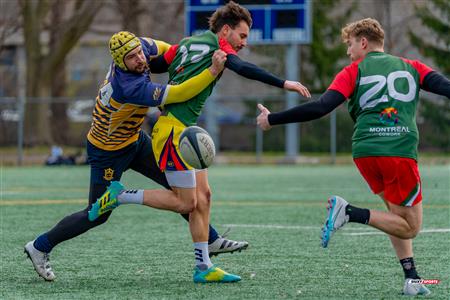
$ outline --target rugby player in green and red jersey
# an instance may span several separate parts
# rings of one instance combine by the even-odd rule
[[[270,113],[262,104],[257,105],[261,112],[257,119],[258,124],[264,131],[275,125],[313,120],[326,115],[348,99],[348,110],[355,123],[352,141],[352,152],[355,164],[373,192],[381,197],[388,208],[388,212],[354,207],[341,197],[333,196],[329,199],[327,216],[322,232],[322,246],[326,248],[333,233],[347,223],[352,222],[370,225],[388,234],[405,273],[403,293],[407,295],[427,295],[431,292],[416,279],[420,279],[414,266],[412,240],[419,232],[422,224],[422,198],[421,181],[417,164],[418,130],[416,124],[416,110],[419,97],[419,90],[423,89],[450,98],[450,80],[419,61],[393,56],[384,52],[384,32],[378,21],[368,18],[349,24],[342,29],[342,39],[348,46],[347,54],[351,57],[352,63],[339,72],[327,90],[318,100],[304,104],[282,112]]]

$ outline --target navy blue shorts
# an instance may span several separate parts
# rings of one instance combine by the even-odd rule
[[[108,186],[111,181],[120,181],[123,173],[129,169],[133,170],[140,173],[150,179],[170,190],[164,173],[157,166],[153,153],[151,139],[145,132],[141,131],[140,135],[137,141],[120,150],[112,151],[108,151],[100,149],[95,146],[88,141],[87,146],[88,161],[91,167],[90,183],[92,188],[93,185],[103,185]]]

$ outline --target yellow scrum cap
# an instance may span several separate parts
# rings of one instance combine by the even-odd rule
[[[121,31],[114,34],[111,38],[109,42],[109,47],[111,55],[116,65],[122,69],[126,71],[127,69],[126,64],[125,66],[124,60],[125,56],[131,51],[141,45],[140,39],[133,34],[127,31]]]

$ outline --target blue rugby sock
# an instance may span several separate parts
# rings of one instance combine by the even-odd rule
[[[50,242],[46,233],[40,235],[34,242],[33,246],[38,250],[45,253],[50,253],[53,247]]]
[[[209,226],[209,235],[208,244],[211,244],[212,243],[219,238],[219,236],[216,230],[210,225]]]

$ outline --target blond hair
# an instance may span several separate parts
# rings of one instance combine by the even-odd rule
[[[341,36],[344,43],[347,43],[352,36],[358,40],[364,36],[368,41],[380,46],[384,45],[384,31],[382,27],[378,21],[374,19],[370,18],[367,18],[347,24],[341,31]]]

